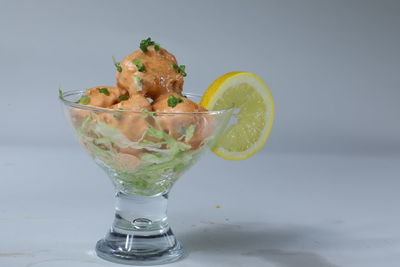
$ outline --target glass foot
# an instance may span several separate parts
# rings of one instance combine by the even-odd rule
[[[166,212],[167,207],[168,195],[144,196],[129,194],[118,192],[116,195],[116,211],[114,221],[111,229],[104,238],[97,242],[96,247],[96,252],[99,257],[105,260],[116,263],[132,265],[153,265],[164,264],[174,262],[180,259],[184,256],[184,251],[182,247],[175,237],[168,224]]]
[[[179,242],[178,242],[170,229],[168,231],[162,234],[149,236],[137,236],[129,234],[123,234],[115,232],[111,230],[104,239],[99,240],[96,245],[96,252],[99,257],[105,260],[116,263],[131,265],[155,265],[171,263],[181,259],[185,254],[183,249]]]

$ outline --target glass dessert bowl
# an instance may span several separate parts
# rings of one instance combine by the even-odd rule
[[[104,108],[82,104],[80,100],[85,95],[85,91],[70,91],[59,94],[66,116],[74,130],[80,143],[99,166],[105,171],[112,182],[116,191],[116,205],[115,218],[111,228],[104,238],[97,242],[96,249],[97,255],[106,260],[118,263],[138,265],[149,265],[169,263],[177,260],[184,256],[184,251],[172,232],[167,220],[167,207],[168,195],[172,187],[179,177],[203,155],[214,143],[220,134],[226,127],[232,115],[233,108],[216,111],[178,112],[156,112],[144,110],[140,111]],[[185,94],[184,97],[195,101],[200,99],[197,95]]]

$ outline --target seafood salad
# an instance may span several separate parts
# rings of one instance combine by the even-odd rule
[[[152,195],[166,191],[180,175],[184,171],[193,164],[211,142],[215,131],[217,117],[195,102],[190,95],[185,95],[183,91],[184,79],[186,75],[185,65],[179,65],[174,55],[169,52],[159,44],[148,38],[140,42],[139,48],[119,62],[113,61],[116,68],[116,86],[96,86],[85,90],[80,93],[67,110],[73,126],[81,143],[100,166],[108,172],[114,184],[123,191],[145,195]],[[68,95],[60,92],[60,96],[64,101],[68,100]]]

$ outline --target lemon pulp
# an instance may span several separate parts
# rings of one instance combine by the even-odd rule
[[[247,72],[232,72],[224,75],[217,79],[207,90],[203,96],[200,104],[210,110],[219,110],[228,108],[234,106],[235,110],[233,117],[233,122],[224,132],[212,149],[212,151],[222,158],[230,160],[241,160],[249,158],[257,152],[265,143],[271,131],[274,117],[274,102],[270,91],[268,87],[257,75]]]

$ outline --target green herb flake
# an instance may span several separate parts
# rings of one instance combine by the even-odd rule
[[[114,116],[113,117],[117,119],[120,119],[122,115],[121,113],[116,113],[112,115]]]
[[[160,49],[160,44],[156,43],[155,42],[154,47],[155,51],[159,51]]]
[[[117,62],[114,57],[112,57],[114,65],[116,68],[118,72],[122,72],[122,66],[121,68],[120,62]]]
[[[90,97],[86,95],[85,95],[81,97],[78,103],[81,104],[85,105],[89,104],[90,100]]]
[[[177,71],[176,72],[180,74],[184,77],[188,76],[187,75],[187,73],[185,71],[185,65],[180,65],[179,67],[176,63],[172,63],[173,68]]]
[[[180,98],[174,97],[176,96],[171,95],[171,97],[170,95],[167,101],[168,106],[173,108],[178,104],[183,102],[184,101]]]
[[[148,50],[148,46],[154,45],[158,45],[159,48],[159,44],[156,44],[154,41],[153,42],[149,36],[147,39],[141,40],[140,44],[140,48],[143,52],[147,52]]]
[[[110,93],[108,89],[106,88],[99,88],[99,90],[98,88],[99,92],[108,96],[110,95]]]
[[[133,59],[132,62],[137,68],[139,72],[144,72],[146,71],[145,67],[143,63],[140,59]]]
[[[62,100],[63,98],[63,93],[61,89],[61,88],[58,89],[59,95],[59,96]]]
[[[122,95],[118,97],[119,102],[120,101],[124,101],[129,99],[129,96],[126,95]]]

